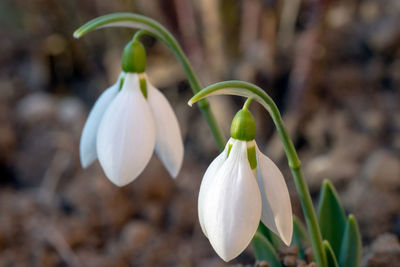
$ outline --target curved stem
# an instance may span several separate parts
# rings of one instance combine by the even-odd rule
[[[188,104],[191,105],[199,100],[212,95],[220,95],[222,94],[237,95],[250,98],[253,98],[263,106],[269,113],[272,118],[282,142],[294,180],[305,217],[308,230],[311,240],[316,260],[319,266],[323,267],[327,267],[327,261],[323,245],[321,232],[318,223],[309,191],[301,170],[301,164],[291,139],[285,127],[278,109],[273,100],[259,87],[250,83],[239,81],[227,81],[214,84],[202,90],[189,100]]]
[[[242,109],[247,110],[248,110],[251,103],[253,99],[254,98],[248,98],[245,102]]]
[[[169,47],[177,58],[184,70],[189,82],[191,88],[194,94],[200,91],[202,87],[190,64],[188,59],[177,41],[173,36],[166,28],[156,21],[150,18],[141,15],[130,13],[114,13],[112,14],[106,15],[93,19],[82,26],[74,32],[74,37],[79,38],[88,33],[99,28],[110,27],[127,27],[141,30],[135,38],[139,38],[140,35],[147,34],[152,36],[160,40]],[[209,102],[206,100],[202,100],[198,105],[213,135],[219,150],[223,150],[225,146],[225,139],[211,111]]]
[[[134,35],[132,39],[134,41],[138,41],[141,36],[146,35],[151,35],[151,33],[145,30],[140,30],[138,31],[134,34]]]

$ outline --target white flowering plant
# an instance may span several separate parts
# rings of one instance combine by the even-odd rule
[[[107,27],[127,27],[139,30],[123,50],[121,74],[116,83],[102,93],[90,113],[83,130],[80,145],[81,166],[86,167],[98,159],[107,177],[117,186],[124,186],[138,177],[148,163],[154,150],[172,177],[177,177],[183,161],[184,149],[178,121],[172,108],[165,96],[151,84],[145,73],[146,65],[146,52],[140,41],[141,36],[150,35],[164,43],[174,54],[183,67],[194,95],[189,101],[189,105],[197,103],[208,125],[221,153],[210,165],[204,175],[200,189],[198,203],[198,215],[202,231],[218,255],[225,261],[229,261],[236,257],[252,242],[255,256],[257,260],[268,262],[269,266],[278,267],[283,266],[276,252],[284,246],[294,245],[298,247],[298,257],[304,259],[306,246],[312,245],[314,260],[319,267],[360,267],[362,244],[357,222],[353,215],[346,216],[335,189],[328,179],[323,182],[316,213],[302,172],[299,158],[274,101],[260,88],[253,84],[241,81],[229,81],[217,83],[203,88],[181,47],[171,33],[159,23],[152,19],[141,15],[129,13],[115,13],[93,19],[75,31],[74,37],[78,38],[96,29]],[[284,148],[302,207],[306,224],[306,228],[297,217],[293,216],[289,193],[284,177],[278,167],[265,155],[261,152],[256,143],[256,123],[248,107],[253,101],[258,102],[268,111],[276,127]],[[211,111],[209,102],[206,98],[215,95],[237,95],[247,98],[242,109],[238,111],[232,122],[230,139],[226,141]]]

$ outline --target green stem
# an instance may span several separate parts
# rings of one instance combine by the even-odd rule
[[[202,87],[190,64],[188,59],[177,41],[173,36],[166,28],[156,21],[150,18],[141,15],[130,13],[115,13],[106,15],[93,19],[82,26],[74,32],[74,37],[79,38],[88,33],[99,28],[110,27],[126,27],[143,30],[133,37],[138,38],[143,34],[148,34],[160,40],[171,49],[183,68],[187,77],[191,88],[194,94],[200,91]],[[209,102],[206,100],[202,100],[198,105],[212,133],[218,147],[221,151],[224,149],[226,141],[219,127],[216,122],[215,118],[211,111]]]
[[[248,110],[250,105],[253,100],[253,98],[248,98],[245,102],[242,109],[247,110]]]
[[[327,267],[327,259],[323,245],[321,232],[318,223],[309,191],[301,170],[301,164],[291,139],[285,127],[278,109],[273,100],[259,87],[250,83],[239,81],[227,81],[214,84],[202,90],[189,100],[189,105],[190,105],[208,96],[225,94],[242,96],[244,97],[253,98],[263,106],[269,113],[272,118],[282,142],[294,180],[306,221],[307,226],[315,256],[317,262],[320,267]]]
[[[149,32],[145,30],[141,30],[137,31],[134,35],[132,39],[134,41],[139,41],[140,37],[144,35],[150,35],[150,32]]]

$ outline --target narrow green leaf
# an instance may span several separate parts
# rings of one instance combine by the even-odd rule
[[[337,193],[333,185],[329,180],[325,180],[322,185],[321,191],[319,199],[318,212],[318,221],[320,226],[321,232],[323,239],[328,240],[334,252],[337,257],[340,253],[340,249],[346,224],[346,216],[343,208],[340,203]]]
[[[353,215],[349,215],[346,226],[341,247],[339,259],[339,265],[342,267],[358,267],[361,265],[362,247],[361,238],[358,225],[356,220]]]
[[[323,243],[326,254],[327,255],[328,267],[339,267],[337,262],[336,257],[332,248],[329,242],[330,241],[324,240]]]
[[[305,248],[310,245],[310,241],[308,236],[307,231],[303,223],[296,217],[298,216],[293,216],[293,233],[292,244],[296,245],[299,249],[298,253],[298,257],[302,259],[305,259]]]
[[[268,239],[258,232],[257,231],[253,238],[252,242],[255,255],[256,259],[260,261],[266,261],[269,265],[271,267],[282,267],[282,266],[277,253],[275,249],[272,244],[268,241]]]
[[[262,235],[268,239],[268,240],[273,246],[276,250],[282,248],[282,244],[283,244],[279,237],[268,228],[260,221],[257,231],[257,232],[262,234]]]

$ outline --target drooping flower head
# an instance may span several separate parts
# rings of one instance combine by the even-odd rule
[[[172,177],[176,177],[181,167],[183,159],[183,145],[178,122],[173,109],[164,95],[149,82],[145,74],[146,58],[144,47],[137,41],[130,41],[124,49],[122,60],[122,66],[123,72],[116,83],[102,93],[90,113],[83,130],[80,145],[80,155],[82,167],[87,167],[98,158],[101,165],[107,177],[116,185],[123,186],[134,180],[143,170],[151,158],[154,149]]]
[[[208,238],[215,251],[223,260],[228,261],[239,255],[249,244],[257,229],[260,220],[272,231],[277,234],[286,245],[290,244],[292,236],[292,210],[288,190],[283,176],[279,169],[268,157],[261,153],[255,141],[256,128],[254,119],[246,106],[236,114],[231,127],[231,136],[223,152],[209,166],[204,176],[201,184],[198,202],[198,211],[200,224],[203,232]]]

